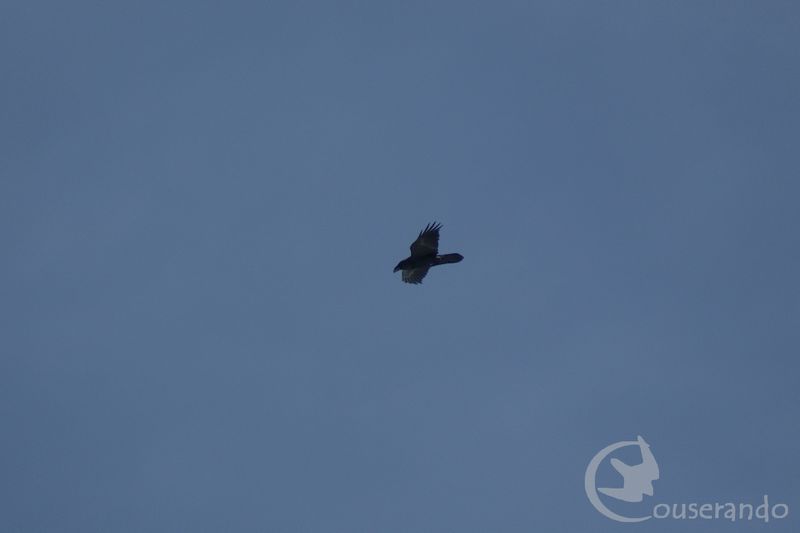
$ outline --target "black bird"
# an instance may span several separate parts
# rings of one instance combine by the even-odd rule
[[[402,270],[402,280],[407,283],[420,284],[427,273],[430,267],[443,264],[460,262],[464,257],[457,253],[438,255],[439,230],[443,226],[435,222],[427,225],[425,229],[419,233],[418,237],[410,246],[411,255],[397,264],[393,271]]]

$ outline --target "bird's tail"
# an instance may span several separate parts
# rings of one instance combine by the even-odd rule
[[[459,262],[463,260],[463,256],[457,253],[448,254],[440,255],[436,256],[434,264],[437,265],[451,263],[455,263]]]

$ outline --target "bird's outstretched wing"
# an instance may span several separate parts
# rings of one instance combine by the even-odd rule
[[[438,253],[439,231],[442,225],[435,222],[431,224],[428,224],[424,230],[420,232],[418,238],[410,245],[411,257],[417,257],[431,255],[435,255]]]
[[[430,266],[422,266],[415,268],[402,271],[402,281],[413,284],[420,284],[428,272]]]

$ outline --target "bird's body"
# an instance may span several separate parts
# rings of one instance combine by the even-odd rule
[[[410,247],[411,255],[398,263],[393,272],[402,271],[402,280],[407,283],[420,284],[430,268],[437,265],[460,262],[464,257],[458,253],[439,255],[438,251],[439,231],[442,225],[435,223],[428,224]]]

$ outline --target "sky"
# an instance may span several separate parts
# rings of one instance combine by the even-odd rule
[[[800,508],[798,348],[800,344],[800,173],[800,7],[795,2],[313,2],[38,2],[7,0],[0,7],[0,521],[0,532],[399,532],[670,531],[797,531]],[[607,507],[634,517],[659,503],[784,502],[790,515],[771,522],[655,519],[635,525],[615,523],[593,509],[583,488],[587,464],[601,448],[644,436],[661,470],[652,495],[639,505],[602,497]],[[464,254],[462,263],[434,268],[421,286],[405,285],[392,270],[422,227],[441,221],[440,251]],[[622,486],[607,460],[598,471],[598,486]],[[632,465],[642,459],[630,447],[615,456]]]

